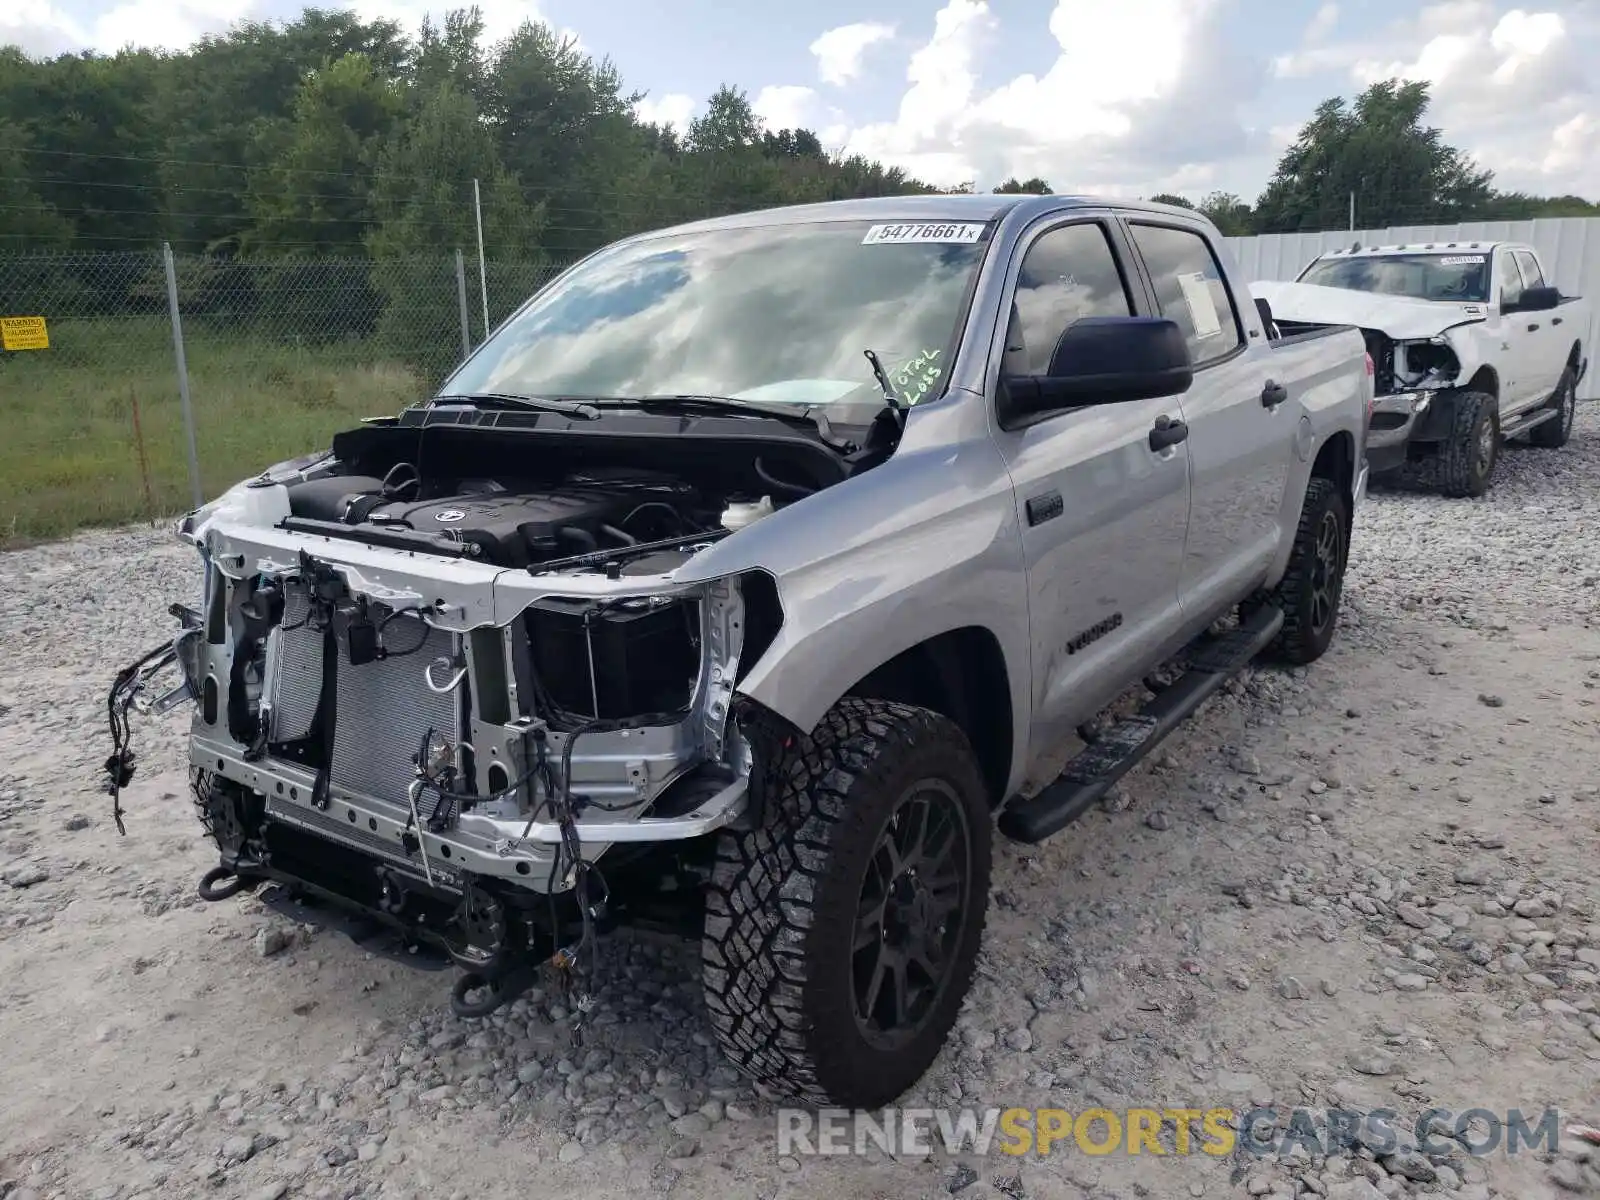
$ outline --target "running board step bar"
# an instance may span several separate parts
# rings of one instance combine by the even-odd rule
[[[1502,430],[1501,436],[1502,440],[1508,440],[1526,433],[1535,428],[1561,416],[1561,411],[1557,409],[1541,408],[1519,418]]]
[[[1067,764],[1060,776],[1032,797],[1016,801],[1004,809],[997,822],[1001,833],[1013,841],[1035,844],[1064,828],[1102,799],[1118,781],[1229,680],[1267,648],[1282,628],[1284,615],[1276,606],[1262,605],[1235,629],[1200,643],[1190,655],[1188,670],[1155,696],[1138,713],[1109,727]]]

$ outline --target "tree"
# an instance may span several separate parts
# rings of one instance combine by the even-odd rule
[[[762,124],[745,92],[724,83],[710,98],[705,114],[692,120],[688,135],[688,143],[691,150],[698,153],[734,153],[757,145],[763,133]]]
[[[826,159],[819,137],[814,132],[803,129],[784,129],[775,132],[769,131],[763,133],[760,142],[763,154],[770,158],[807,159]]]
[[[0,213],[8,238],[38,248],[63,246],[69,242],[73,233],[72,223],[55,212],[37,193],[28,181],[28,162],[19,139],[14,136],[7,140],[0,140]],[[0,242],[0,251],[17,248]]]
[[[359,253],[365,233],[374,150],[387,137],[402,114],[404,98],[396,85],[379,77],[365,54],[348,54],[306,77],[296,97],[291,122],[262,129],[260,141],[276,147],[262,155],[271,161],[266,170],[253,176],[247,208],[254,225],[240,240],[245,247],[288,248],[304,253]]]
[[[1254,223],[1254,213],[1250,205],[1236,195],[1219,191],[1211,193],[1201,201],[1197,209],[1215,224],[1222,234],[1229,237],[1248,236],[1255,232]]]
[[[994,194],[1026,194],[1045,195],[1052,194],[1053,190],[1048,182],[1036,176],[1024,181],[1020,181],[1014,177],[1009,177],[993,189]]]
[[[371,201],[376,225],[367,235],[367,246],[378,257],[449,253],[474,242],[473,180],[480,182],[485,242],[497,257],[539,257],[545,210],[544,203],[530,204],[518,183],[500,160],[491,130],[482,120],[472,99],[448,84],[435,89],[411,124],[396,130],[376,157]]]
[[[1357,224],[1367,229],[1399,224],[1454,223],[1483,211],[1493,199],[1492,174],[1443,141],[1441,130],[1422,124],[1430,101],[1426,83],[1390,80],[1372,84],[1349,106],[1338,97],[1324,101],[1284,155],[1255,209],[1261,232],[1285,232],[1346,227],[1353,196]]]
[[[1192,210],[1196,208],[1194,203],[1179,195],[1168,193],[1158,193],[1149,198],[1151,202],[1172,205]]]

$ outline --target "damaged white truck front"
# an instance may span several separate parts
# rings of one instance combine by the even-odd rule
[[[1256,281],[1251,290],[1284,337],[1333,326],[1354,325],[1362,330],[1375,366],[1375,402],[1365,449],[1374,476],[1389,474],[1409,464],[1430,463],[1443,490],[1454,497],[1480,496],[1489,489],[1501,445],[1521,436],[1536,446],[1552,450],[1566,444],[1574,421],[1578,387],[1586,374],[1590,307],[1580,298],[1561,294],[1534,247],[1519,242],[1465,241],[1350,248],[1318,256],[1294,282]]]

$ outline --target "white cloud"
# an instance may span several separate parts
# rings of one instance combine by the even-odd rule
[[[1058,51],[1048,68],[981,87],[980,58],[997,21],[985,0],[946,0],[929,39],[912,54],[895,119],[855,126],[844,140],[847,150],[883,159],[940,186],[972,181],[985,188],[1007,175],[1042,175],[1058,190],[1147,195],[1162,189],[1193,195],[1216,187],[1253,197],[1309,112],[1291,122],[1265,87],[1271,77],[1322,80],[1328,95],[1349,94],[1373,80],[1394,77],[1427,80],[1434,100],[1429,117],[1447,139],[1495,171],[1498,186],[1542,192],[1600,193],[1600,156],[1593,155],[1600,110],[1583,64],[1600,54],[1600,30],[1581,26],[1574,13],[1510,7],[1508,0],[1442,0],[1393,21],[1355,24],[1330,0],[1312,15],[1297,42],[1276,55],[1245,47],[1227,20],[1249,16],[1242,0],[1056,0],[1047,23]],[[1128,69],[1127,47],[1138,46],[1138,70]]]
[[[780,85],[763,87],[752,102],[752,110],[773,130],[809,127],[809,115],[814,111],[816,94],[810,87],[791,85]]]
[[[1578,175],[1592,163],[1594,146],[1600,145],[1600,117],[1591,112],[1580,112],[1555,129],[1552,133],[1548,150],[1540,166],[1545,174],[1555,176]],[[1589,178],[1592,182],[1596,178],[1591,170]]]
[[[1579,144],[1600,122],[1600,103],[1589,80],[1588,62],[1594,55],[1595,39],[1586,46],[1561,13],[1513,9],[1500,13],[1479,0],[1461,0],[1424,9],[1410,28],[1398,26],[1396,32],[1413,34],[1414,59],[1362,56],[1350,66],[1351,83],[1359,86],[1390,77],[1427,82],[1432,102],[1428,119],[1443,130],[1447,141],[1463,149],[1495,173],[1497,186],[1544,193],[1556,191],[1600,192],[1600,168]]]
[[[13,0],[12,4],[0,6],[0,45],[18,45],[26,54],[48,56],[84,44],[83,30],[72,17],[46,0]]]
[[[842,86],[856,78],[862,70],[866,53],[872,47],[893,37],[896,30],[893,26],[877,22],[860,22],[831,29],[820,35],[808,48],[817,59],[819,76],[824,83]]]
[[[997,24],[983,0],[950,0],[937,16],[933,37],[912,56],[897,121],[858,128],[849,148],[886,159],[939,185],[976,179],[982,187],[1008,175],[1043,175],[1059,190],[1100,190],[1125,193],[1168,179],[1210,184],[1218,178],[1216,163],[1252,145],[1238,114],[1257,89],[1263,72],[1223,36],[1220,19],[1224,0],[1057,0],[1048,22],[1058,48],[1056,60],[1042,75],[1023,74],[987,91],[979,87],[978,58]],[[1128,70],[1128,46],[1139,46],[1138,70]]]
[[[1337,25],[1340,13],[1338,5],[1330,2],[1322,5],[1317,11],[1303,36],[1307,45],[1314,45],[1324,41]]]
[[[847,152],[890,161],[923,178],[940,183],[957,183],[971,178],[971,162],[957,145],[956,129],[971,103],[976,87],[975,59],[997,24],[984,0],[950,0],[936,15],[933,36],[911,56],[906,76],[911,85],[900,101],[897,121],[868,125],[854,131],[846,143]]]
[[[447,12],[457,5],[436,0],[354,0],[350,5],[361,18],[367,20],[387,19],[399,23],[406,32],[415,34],[425,17],[431,17],[435,26],[442,26]],[[475,0],[484,24],[483,45],[491,46],[512,35],[526,21],[550,23],[535,0]],[[557,35],[583,48],[581,39],[573,29],[556,26]]]
[[[641,121],[673,127],[681,134],[686,134],[697,104],[693,97],[679,93],[668,93],[656,98],[647,96],[636,103],[634,111]]]
[[[24,0],[20,6],[0,6],[0,44],[16,44],[32,55],[50,55],[85,49],[111,53],[130,45],[142,48],[178,50],[207,34],[219,32],[252,14],[256,0],[131,0],[83,21],[46,0]]]
[[[0,6],[0,44],[18,44],[28,53],[43,55],[87,49],[111,53],[130,45],[146,49],[182,50],[209,34],[222,33],[241,20],[282,16],[259,0],[126,0],[91,18],[79,19],[46,0],[16,0]],[[427,0],[354,0],[350,7],[363,20],[393,19],[414,36],[426,15],[441,25],[447,8]],[[484,41],[490,45],[512,34],[526,20],[543,20],[539,5],[528,0],[480,0],[479,7],[485,23]],[[575,31],[560,27],[557,34],[578,41]]]

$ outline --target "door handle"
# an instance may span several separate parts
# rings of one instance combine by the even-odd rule
[[[1554,317],[1551,321],[1552,325],[1558,326],[1563,323],[1564,318],[1558,317]]]
[[[1261,399],[1263,406],[1273,410],[1288,399],[1288,391],[1284,386],[1270,379],[1264,386],[1261,393]]]
[[[1529,332],[1537,331],[1540,327],[1540,323],[1530,323],[1527,328]]]
[[[1189,433],[1188,425],[1181,420],[1174,420],[1165,415],[1158,417],[1149,435],[1149,444],[1152,451],[1160,452],[1186,440]]]

